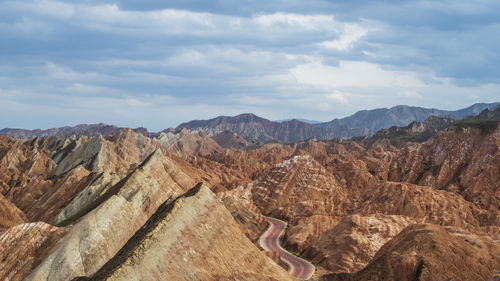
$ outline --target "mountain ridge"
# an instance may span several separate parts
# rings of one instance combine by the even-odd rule
[[[290,142],[301,141],[313,138],[324,140],[328,139],[347,138],[358,136],[370,136],[382,129],[387,129],[394,126],[404,127],[409,125],[413,122],[422,122],[432,116],[459,120],[471,116],[475,116],[486,110],[493,111],[500,107],[500,102],[494,103],[477,103],[465,108],[453,111],[404,105],[399,105],[389,108],[378,108],[370,110],[362,110],[344,118],[314,124],[302,121],[304,119],[297,119],[274,121],[263,118],[251,113],[245,113],[234,116],[220,116],[205,120],[193,120],[182,123],[174,129],[170,128],[154,133],[142,127],[131,129],[134,131],[148,137],[156,137],[163,133],[176,133],[184,129],[197,133],[206,133],[210,138],[229,131],[247,140],[251,143],[273,141]],[[97,124],[81,124],[72,127],[68,126],[43,130],[39,129],[32,130],[5,128],[0,131],[0,135],[16,138],[29,139],[36,137],[75,136],[93,136],[114,134],[124,128],[103,123]]]

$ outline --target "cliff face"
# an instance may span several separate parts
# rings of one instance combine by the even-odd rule
[[[50,223],[69,202],[101,173],[106,171],[120,178],[124,177],[136,167],[159,146],[150,139],[127,129],[105,138],[99,137],[84,137],[76,139],[70,138],[34,139],[30,141],[24,141],[5,138],[0,144],[0,189],[5,197],[23,211],[31,222],[41,220]]]

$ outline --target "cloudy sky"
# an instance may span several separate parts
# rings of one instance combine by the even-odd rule
[[[387,1],[265,0],[194,0],[24,1],[0,1],[0,127],[39,128],[101,122],[131,127],[144,126],[153,131],[175,126],[184,121],[250,112],[272,120],[294,117],[326,121],[351,114],[358,110],[404,104],[445,109],[457,109],[479,102],[500,101],[500,4],[499,0]]]

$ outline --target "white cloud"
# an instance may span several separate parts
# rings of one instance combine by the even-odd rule
[[[125,100],[126,104],[133,106],[144,106],[147,104],[135,98],[128,98]]]
[[[358,41],[368,33],[371,30],[358,24],[345,24],[344,27],[343,33],[341,34],[339,39],[330,41],[324,41],[319,45],[329,48],[333,48],[341,51],[349,49],[352,45]]]
[[[296,28],[314,30],[318,30],[326,28],[324,27],[334,28],[339,24],[333,20],[335,19],[330,15],[306,15],[287,13],[276,13],[272,14],[266,14],[254,16],[252,19],[254,21],[265,28],[273,27],[292,28]]]
[[[327,98],[330,99],[337,101],[340,103],[344,104],[348,104],[349,103],[347,98],[349,95],[349,94],[338,91],[340,90],[335,90],[333,93],[327,94]]]
[[[397,95],[400,96],[415,99],[421,99],[423,98],[421,94],[417,91],[413,90],[406,90],[398,92],[397,91]]]
[[[322,88],[329,89],[354,88],[409,88],[420,87],[424,84],[417,78],[418,74],[411,72],[402,71],[384,70],[381,66],[372,63],[355,61],[340,61],[337,67],[325,65],[319,61],[309,63],[301,64],[289,70],[294,75],[298,82]]]

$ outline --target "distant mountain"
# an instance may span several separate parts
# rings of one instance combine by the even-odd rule
[[[205,131],[210,136],[215,136],[226,131],[231,131],[247,139],[251,139],[261,141],[277,140],[285,142],[293,142],[312,138],[325,139],[331,139],[343,137],[347,137],[358,134],[362,135],[366,133],[359,129],[352,130],[345,126],[341,126],[333,128],[325,127],[320,127],[294,119],[290,121],[286,121],[279,123],[268,120],[249,113],[245,113],[234,117],[222,116],[207,120],[196,120],[181,124],[175,129],[178,130],[185,128],[193,132]]]
[[[57,128],[53,128],[44,130],[38,129],[33,130],[19,129],[7,128],[0,130],[0,135],[16,138],[23,139],[30,139],[36,137],[45,137],[66,136],[70,136],[74,135],[78,137],[83,136],[87,136],[106,135],[113,134],[123,129],[119,127],[102,123],[97,124],[82,124],[75,126],[68,126]],[[132,129],[136,132],[140,133],[145,136],[149,136],[149,131],[145,128],[139,127],[141,128]]]
[[[378,131],[373,135],[369,137],[366,137],[361,141],[369,147],[378,140],[383,139],[387,139],[394,145],[404,144],[409,141],[416,142],[423,142],[438,134],[438,133],[456,122],[455,119],[443,117],[437,117],[432,115],[422,122],[414,121],[407,126],[403,127],[395,126],[386,129],[382,129]]]
[[[283,122],[291,121],[295,119],[299,121],[311,124],[315,125],[314,124],[324,123],[321,121],[311,120],[307,119],[295,118],[289,118],[291,119],[287,119],[275,120],[274,122],[282,123]]]
[[[369,136],[380,130],[395,126],[405,127],[414,122],[422,122],[431,116],[448,118],[460,120],[468,116],[475,116],[487,109],[492,111],[500,107],[500,103],[478,103],[469,107],[454,111],[424,108],[401,105],[390,108],[383,108],[359,111],[351,116],[322,123],[312,124],[317,121],[306,120],[307,122],[295,119],[284,121],[273,121],[248,113],[232,117],[222,116],[207,120],[195,120],[181,124],[175,129],[167,129],[161,132],[168,133],[177,133],[183,128],[193,132],[203,132],[225,146],[234,147],[241,147],[245,142],[249,143],[262,142],[273,140],[284,142],[294,142],[314,138],[322,140],[341,138],[350,138],[356,136]],[[123,128],[101,123],[99,124],[83,124],[71,127],[69,126],[44,130],[38,129],[34,130],[14,129],[8,128],[0,130],[0,135],[16,138],[27,139],[38,137],[71,136],[84,136],[107,135],[115,133]],[[152,133],[144,128],[137,128],[133,131],[149,137],[158,137],[161,133]],[[227,132],[234,133],[245,140],[231,139],[235,137]]]
[[[476,116],[472,117],[469,118],[471,119],[477,119],[475,120],[482,119],[487,119],[500,120],[500,107],[496,108],[498,109],[492,110],[486,109]],[[467,119],[469,119],[468,117]]]
[[[356,136],[369,136],[380,130],[396,126],[405,127],[414,122],[422,122],[431,116],[442,117],[450,119],[462,119],[468,116],[474,116],[487,109],[495,109],[499,107],[500,103],[492,103],[488,104],[478,103],[466,108],[455,111],[450,111],[400,105],[389,109],[384,108],[360,111],[351,116],[341,119],[335,119],[331,121],[317,124],[312,124],[295,119],[288,121],[271,121],[249,113],[239,115],[234,117],[222,116],[207,120],[195,120],[179,125],[176,130],[184,128],[194,132],[205,132],[212,137],[227,131],[233,132],[247,139],[262,141],[275,140],[289,142],[304,140],[312,138],[323,139],[348,138]],[[429,124],[414,124],[409,128],[398,129],[398,134],[413,130],[417,127],[421,128],[427,128]],[[432,135],[433,129],[423,135]],[[443,123],[437,122],[441,125],[448,124],[448,120]]]
[[[454,111],[442,110],[400,105],[388,109],[386,108],[381,108],[370,110],[365,110],[359,111],[352,115],[341,119],[335,119],[331,121],[318,124],[316,126],[325,127],[330,127],[346,126],[352,129],[363,129],[368,130],[370,134],[382,129],[394,126],[406,126],[415,121],[423,121],[432,115],[439,117],[444,117],[456,119],[462,119],[469,116],[478,114],[486,109],[494,110],[500,106],[500,103],[478,103],[466,108]]]

